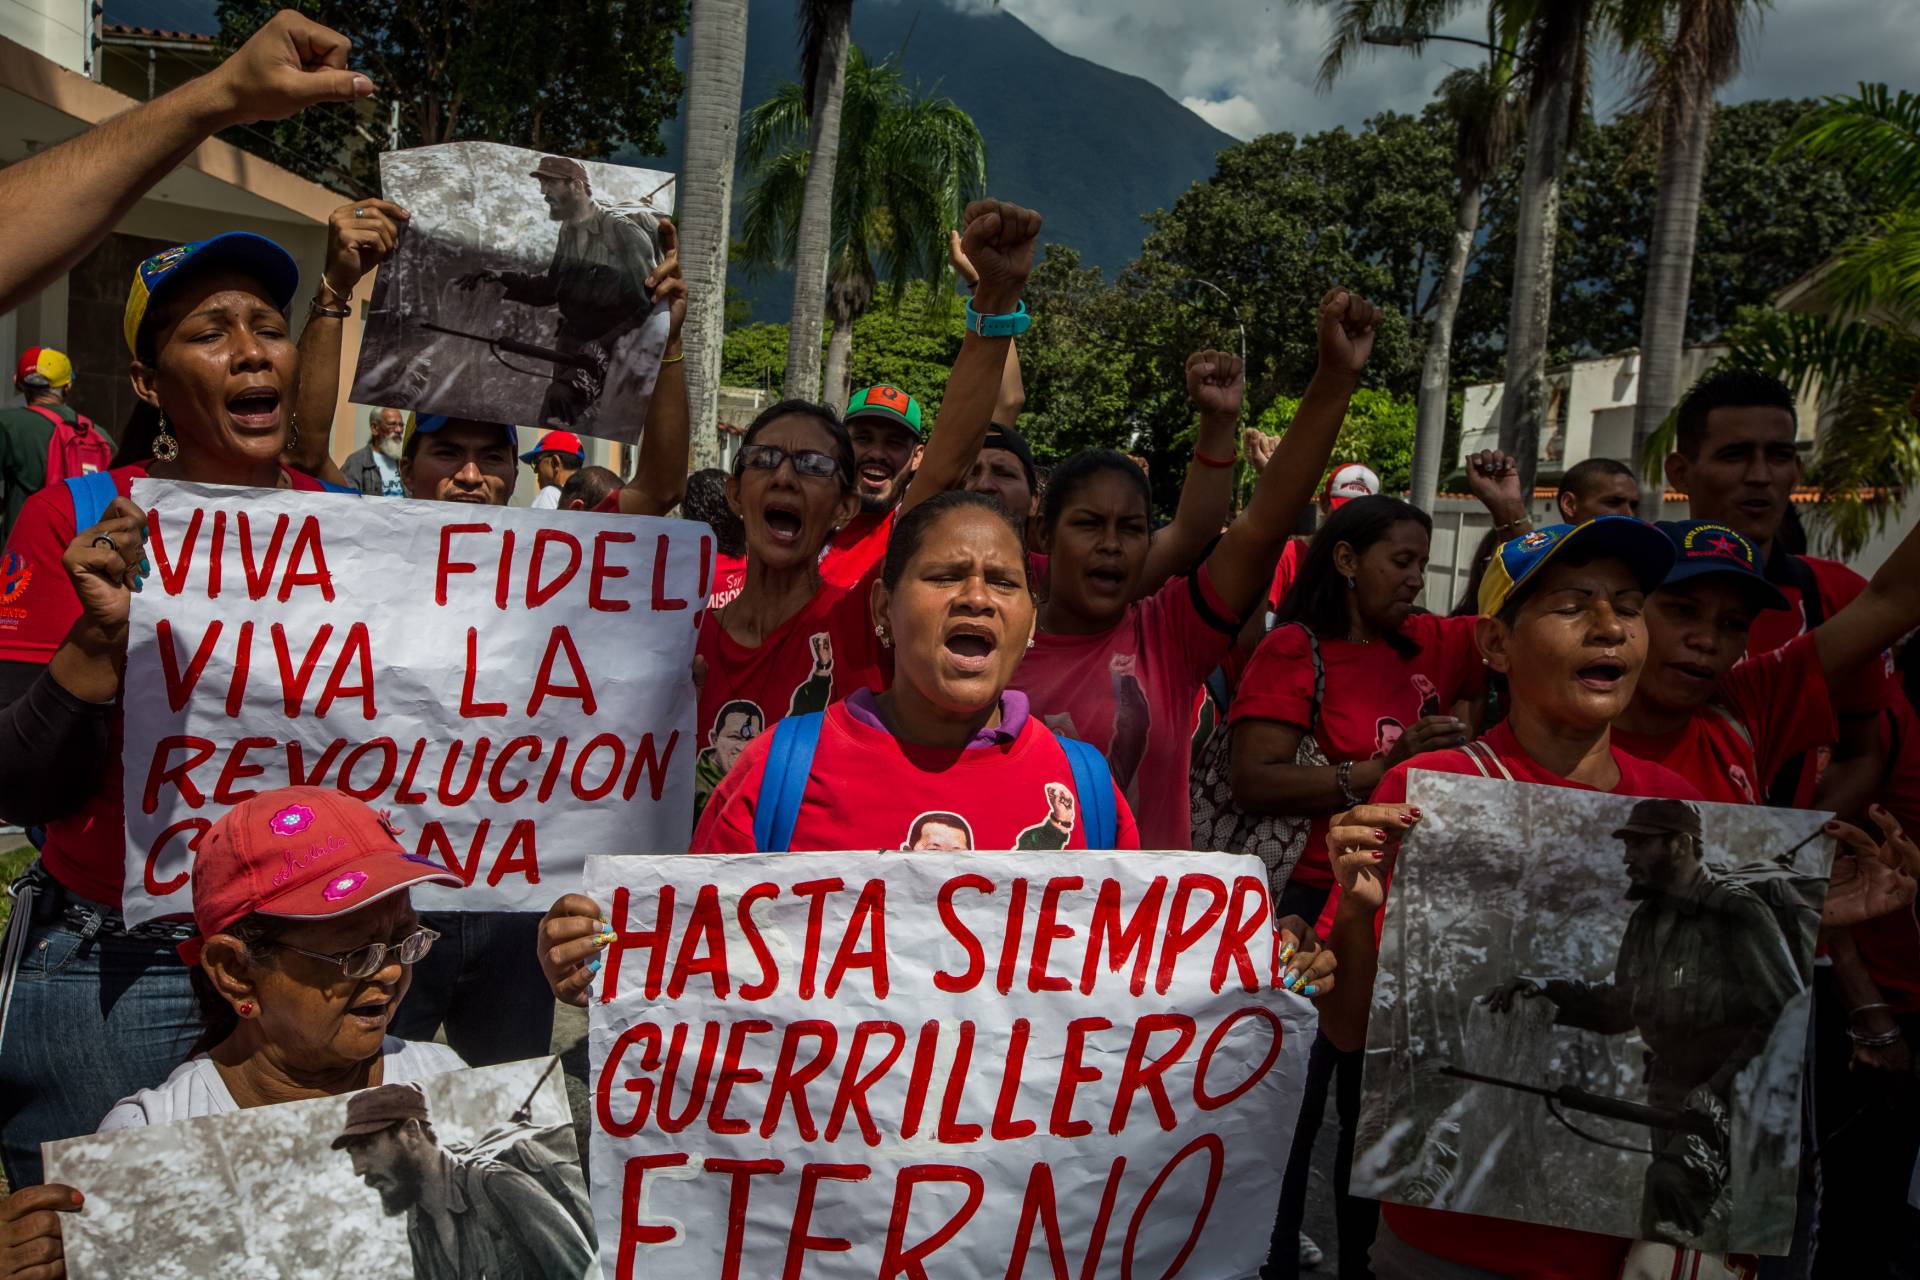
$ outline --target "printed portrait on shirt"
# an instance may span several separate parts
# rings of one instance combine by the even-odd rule
[[[1014,849],[1022,851],[1053,850],[1066,848],[1076,820],[1076,800],[1071,788],[1062,782],[1048,782],[1043,789],[1047,815],[1042,820],[1020,832],[1015,838]]]
[[[765,717],[760,707],[750,700],[736,699],[723,704],[716,714],[708,733],[709,745],[699,752],[696,760],[695,799],[695,815],[703,810],[708,798],[742,755],[748,746],[765,728]]]
[[[929,811],[916,817],[910,827],[906,841],[901,846],[902,850],[915,852],[970,851],[975,847],[971,827],[964,818],[957,814],[943,811]]]
[[[1404,732],[1404,727],[1399,720],[1392,717],[1381,717],[1376,721],[1375,732],[1375,748],[1373,754],[1375,758],[1383,758],[1391,754]]]
[[[807,678],[795,688],[790,701],[788,715],[799,715],[824,710],[831,699],[834,658],[830,633],[818,632],[808,638],[814,661],[813,669]]]

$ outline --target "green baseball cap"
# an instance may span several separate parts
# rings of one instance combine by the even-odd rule
[[[884,384],[877,384],[855,392],[850,399],[843,416],[843,421],[850,422],[857,417],[872,417],[885,418],[910,430],[919,438],[923,433],[921,408],[917,400],[899,388]]]

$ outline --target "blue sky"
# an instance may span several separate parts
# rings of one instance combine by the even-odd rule
[[[1363,55],[1330,93],[1319,93],[1314,81],[1330,24],[1325,7],[1286,0],[1001,0],[1001,5],[1063,50],[1150,80],[1225,131],[1242,138],[1278,129],[1309,133],[1338,124],[1354,126],[1381,109],[1419,110],[1447,70],[1476,62],[1476,50],[1434,42],[1418,59],[1403,50],[1379,50]],[[1884,81],[1896,88],[1920,88],[1920,0],[1776,0],[1752,42],[1744,71],[1722,94],[1723,101],[1846,93],[1860,80]],[[1595,104],[1606,113],[1620,97],[1617,77],[1602,74]],[[1483,20],[1467,19],[1446,29],[1454,34],[1484,37]],[[960,8],[986,9],[992,0],[949,0]]]

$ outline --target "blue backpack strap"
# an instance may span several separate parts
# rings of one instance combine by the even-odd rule
[[[1073,773],[1075,789],[1083,816],[1086,847],[1090,850],[1112,850],[1117,836],[1117,815],[1114,784],[1108,763],[1103,755],[1088,743],[1057,735],[1057,740],[1067,757]]]
[[[106,509],[119,494],[110,473],[105,472],[91,472],[68,478],[64,482],[68,489],[74,506],[76,534],[100,522]]]
[[[783,717],[774,727],[756,805],[754,823],[755,846],[758,851],[789,852],[792,835],[806,789],[824,715],[821,711]]]

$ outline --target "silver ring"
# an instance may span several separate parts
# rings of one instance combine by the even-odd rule
[[[366,217],[366,210],[362,207],[355,207],[353,216],[357,219],[360,219]]]
[[[116,551],[118,550],[117,544],[109,535],[101,534],[92,539],[91,545],[96,547],[104,546],[108,549]]]

